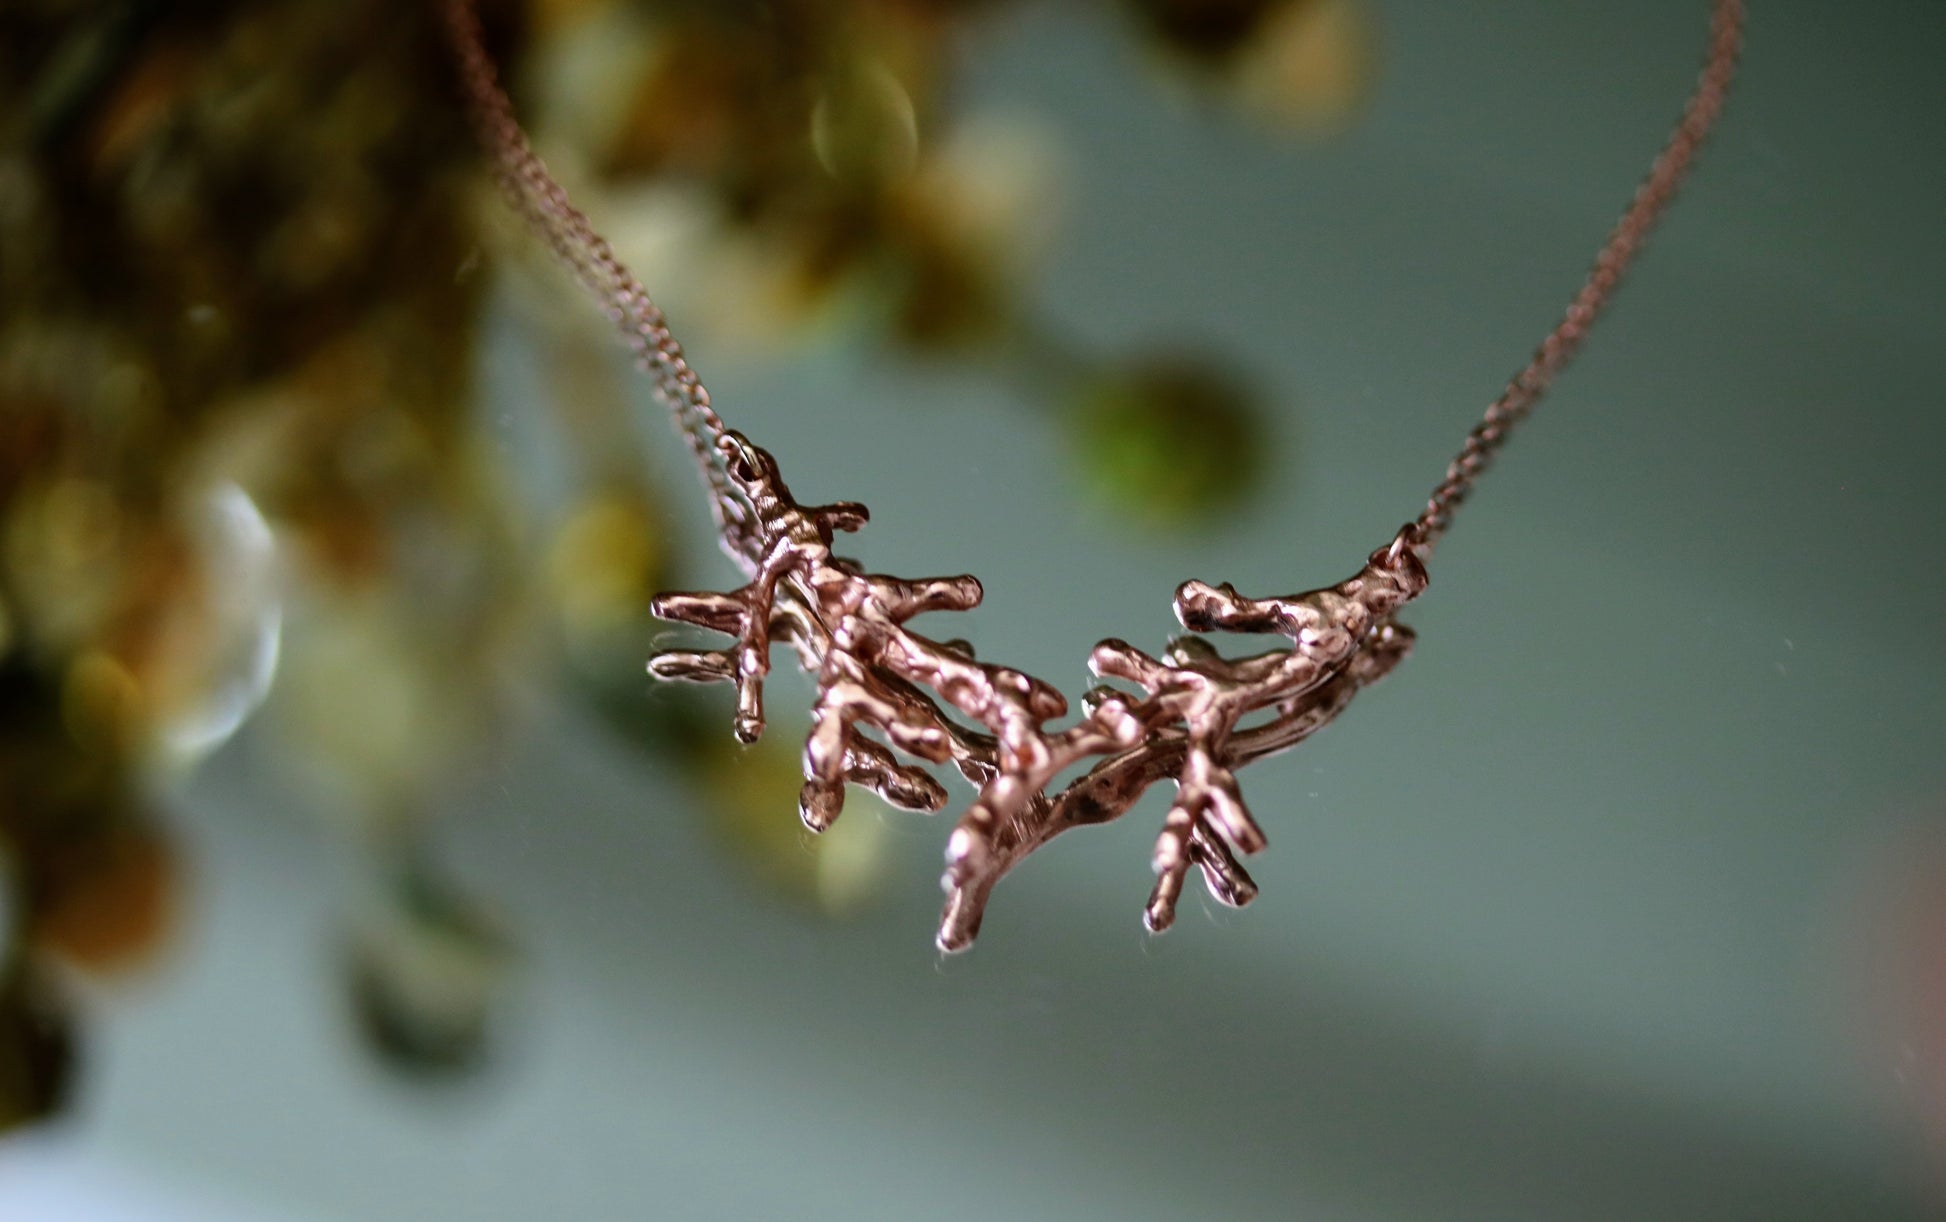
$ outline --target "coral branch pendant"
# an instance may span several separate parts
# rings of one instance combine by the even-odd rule
[[[799,815],[812,831],[823,831],[841,814],[846,785],[860,785],[899,808],[935,812],[946,806],[948,792],[921,764],[948,764],[978,791],[948,838],[939,947],[962,951],[976,938],[991,890],[1021,859],[1065,830],[1116,820],[1154,783],[1171,780],[1177,791],[1152,854],[1156,880],[1143,916],[1151,931],[1167,929],[1192,865],[1218,901],[1239,907],[1258,890],[1238,858],[1263,850],[1267,839],[1244,803],[1234,770],[1293,746],[1337,717],[1362,687],[1384,676],[1408,654],[1413,634],[1392,617],[1428,584],[1413,527],[1407,526],[1346,582],[1301,594],[1252,600],[1226,585],[1186,582],[1175,592],[1175,614],[1188,631],[1281,634],[1291,646],[1256,655],[1226,658],[1201,636],[1176,637],[1158,658],[1113,638],[1097,644],[1088,661],[1095,676],[1131,683],[1136,692],[1100,685],[1086,693],[1080,718],[1065,729],[1046,728],[1069,711],[1057,688],[1016,670],[980,661],[964,641],[935,640],[909,629],[907,622],[928,611],[965,611],[979,604],[982,586],[971,575],[910,580],[874,574],[831,552],[835,532],[859,530],[869,515],[860,504],[802,507],[792,498],[771,455],[731,430],[715,443],[729,483],[749,510],[726,546],[750,580],[728,593],[664,593],[653,601],[655,615],[734,637],[720,650],[660,652],[648,665],[657,678],[735,684],[735,735],[750,743],[764,730],[763,687],[772,643],[789,645],[816,682]],[[1092,767],[1053,793],[1055,777],[1090,758]]]

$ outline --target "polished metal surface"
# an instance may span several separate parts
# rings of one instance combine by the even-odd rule
[[[732,486],[753,511],[748,535],[751,583],[727,593],[664,593],[654,601],[656,615],[734,636],[735,644],[712,651],[669,650],[649,661],[650,672],[664,679],[735,683],[737,738],[753,743],[764,730],[763,687],[772,644],[790,645],[817,684],[799,811],[807,828],[823,832],[839,816],[847,783],[862,785],[897,807],[937,811],[947,794],[923,769],[896,761],[890,748],[929,763],[951,763],[979,792],[948,840],[945,907],[936,939],[942,951],[959,951],[973,944],[992,888],[1022,858],[1063,830],[1118,818],[1157,781],[1172,780],[1178,790],[1152,857],[1158,878],[1144,916],[1152,932],[1169,927],[1188,867],[1199,866],[1213,897],[1234,907],[1253,899],[1257,888],[1234,854],[1260,852],[1267,839],[1243,803],[1233,768],[1294,744],[1334,718],[1362,685],[1390,672],[1412,638],[1389,617],[1426,588],[1427,576],[1404,530],[1354,577],[1332,587],[1282,598],[1248,599],[1229,587],[1187,581],[1175,595],[1176,617],[1190,630],[1284,634],[1291,649],[1228,659],[1200,636],[1178,637],[1160,660],[1114,638],[1096,645],[1089,662],[1094,674],[1134,682],[1144,698],[1103,686],[1089,692],[1080,721],[1060,731],[1046,728],[1069,708],[1059,689],[1017,670],[980,661],[965,642],[935,640],[908,629],[906,621],[929,611],[970,611],[983,595],[973,576],[909,580],[871,573],[831,552],[834,532],[859,530],[869,515],[861,504],[802,507],[784,484],[774,458],[732,430],[717,443]],[[1048,788],[1070,766],[1097,756],[1100,761],[1056,793]],[[1271,720],[1239,734],[1244,716],[1274,707]],[[972,730],[946,714],[946,707],[984,729]]]

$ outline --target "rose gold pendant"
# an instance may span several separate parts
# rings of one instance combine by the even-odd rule
[[[1175,592],[1175,615],[1192,632],[1276,633],[1290,638],[1290,649],[1228,659],[1200,636],[1180,636],[1157,658],[1112,638],[1094,647],[1091,672],[1135,684],[1140,694],[1103,686],[1087,692],[1079,720],[1060,730],[1046,725],[1068,713],[1068,701],[1051,685],[1013,669],[980,661],[965,642],[933,640],[908,628],[908,621],[928,611],[966,611],[979,603],[983,589],[973,576],[907,580],[871,573],[831,552],[834,532],[858,530],[868,518],[862,505],[800,506],[784,485],[773,457],[732,430],[717,443],[730,483],[750,510],[731,550],[752,579],[728,593],[664,593],[653,601],[656,615],[731,635],[735,643],[714,651],[664,651],[648,664],[658,678],[735,684],[734,732],[747,744],[764,731],[763,688],[772,643],[789,644],[817,685],[799,812],[807,828],[822,832],[840,815],[847,783],[863,786],[901,809],[938,811],[948,793],[917,761],[952,765],[978,792],[949,837],[938,945],[949,952],[972,945],[993,886],[1027,855],[1063,831],[1118,819],[1155,783],[1172,780],[1177,792],[1152,855],[1157,878],[1144,915],[1151,931],[1169,927],[1188,869],[1198,867],[1212,896],[1229,905],[1247,904],[1257,889],[1237,857],[1261,851],[1267,840],[1243,802],[1234,769],[1297,744],[1336,717],[1362,687],[1389,672],[1409,651],[1413,635],[1391,616],[1426,587],[1427,575],[1405,529],[1348,581],[1300,595],[1248,600],[1229,587],[1188,581]],[[1055,792],[1048,788],[1069,767],[1094,757],[1094,766]]]

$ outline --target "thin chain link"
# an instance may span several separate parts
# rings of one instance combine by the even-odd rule
[[[1682,116],[1599,253],[1585,283],[1571,301],[1562,319],[1470,432],[1412,528],[1416,546],[1425,556],[1449,527],[1454,514],[1518,423],[1529,415],[1556,376],[1575,358],[1593,324],[1604,310],[1651,229],[1659,221],[1720,113],[1739,57],[1745,12],[1744,0],[1715,0],[1706,60]]]
[[[752,517],[724,474],[714,446],[726,429],[658,307],[533,152],[485,50],[473,0],[445,0],[445,12],[458,53],[461,79],[476,126],[498,165],[500,180],[512,203],[605,307],[671,411],[711,492],[715,515],[728,552],[747,560]],[[1533,411],[1555,377],[1574,359],[1648,235],[1663,214],[1719,116],[1741,51],[1745,0],[1714,0],[1706,61],[1677,125],[1597,256],[1590,273],[1560,321],[1473,428],[1408,531],[1420,555],[1427,557],[1478,480],[1517,425]]]
[[[659,307],[544,166],[518,122],[487,51],[473,0],[447,0],[443,8],[458,58],[460,77],[470,112],[483,143],[493,154],[500,184],[515,209],[569,267],[618,328],[670,411],[710,492],[714,514],[727,550],[741,557],[750,514],[724,473],[715,445],[727,429]]]

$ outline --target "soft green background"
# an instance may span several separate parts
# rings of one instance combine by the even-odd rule
[[[1918,1136],[1901,1118],[1925,1069],[1867,1038],[1857,899],[1904,837],[1946,832],[1939,510],[1946,36],[1934,4],[1756,2],[1745,74],[1718,143],[1592,347],[1462,517],[1413,613],[1420,651],[1327,735],[1245,777],[1274,845],[1253,867],[1266,894],[1241,916],[1192,902],[1166,940],[1140,934],[1153,813],[1062,841],[1001,887],[977,952],[942,963],[929,945],[941,824],[901,819],[896,893],[861,924],[828,926],[752,894],[685,815],[686,795],[559,701],[461,795],[445,835],[466,873],[511,908],[529,957],[511,1053],[486,1086],[427,1100],[377,1078],[351,1051],[325,968],[338,879],[258,738],[247,733],[180,797],[184,825],[207,861],[182,974],[112,1011],[81,1127],[6,1157],[80,1178],[103,1166],[247,1202],[238,1216],[382,1219],[759,1218],[1853,1219],[1938,1217]],[[863,499],[877,514],[856,551],[883,572],[978,572],[990,595],[969,626],[983,653],[1080,689],[1086,649],[1104,634],[1160,645],[1174,583],[1193,574],[1263,594],[1338,580],[1411,513],[1465,429],[1557,313],[1674,113],[1700,54],[1705,3],[1397,2],[1384,5],[1384,79],[1369,119],[1342,143],[1294,147],[1146,83],[1133,47],[1096,8],[1032,4],[984,27],[970,101],[1051,114],[1073,155],[1066,222],[1037,294],[1046,313],[1102,348],[1133,351],[1178,327],[1234,353],[1280,402],[1269,491],[1235,529],[1177,541],[1132,537],[1081,511],[1056,428],[1011,406],[992,383],[840,353],[751,368],[691,347],[730,419],[775,450],[807,499]],[[503,325],[497,393],[510,405],[533,390],[518,328]]]

